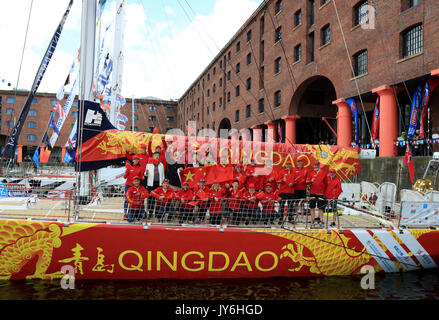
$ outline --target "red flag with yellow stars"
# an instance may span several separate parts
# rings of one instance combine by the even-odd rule
[[[218,164],[220,165],[211,166],[208,172],[206,180],[206,184],[209,185],[214,183],[215,182],[221,183],[223,182],[232,181],[233,179],[233,166],[231,165],[226,165]]]
[[[187,182],[190,188],[196,187],[201,178],[202,179],[206,179],[210,167],[206,167],[200,166],[202,167],[190,167],[185,169],[181,171],[180,175],[182,184],[186,183]]]

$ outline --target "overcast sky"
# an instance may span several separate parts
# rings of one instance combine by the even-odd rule
[[[258,0],[127,0],[126,23],[124,35],[124,67],[122,93],[126,98],[152,96],[164,99],[178,99],[204,69],[213,58],[263,1]],[[31,16],[25,52],[18,87],[29,90],[48,44],[70,0],[33,0]],[[18,0],[10,1],[0,0],[0,31],[2,47],[0,54],[0,89],[6,89],[5,83],[9,82],[15,87],[19,70],[29,12],[32,0]],[[74,0],[73,7],[62,33],[58,46],[38,91],[55,93],[64,82],[80,44],[81,0]],[[115,18],[117,0],[108,0],[102,20],[102,31]],[[111,26],[106,37],[106,44],[112,45],[114,35]]]

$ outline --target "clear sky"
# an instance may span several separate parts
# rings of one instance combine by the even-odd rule
[[[152,96],[164,99],[179,98],[213,58],[263,1],[257,0],[127,0],[127,16],[124,37],[124,67],[122,93],[126,98]],[[3,79],[15,87],[19,69],[29,11],[32,2],[32,9],[27,40],[18,87],[29,90],[48,44],[70,0],[32,0],[18,0],[10,1],[0,0],[0,31],[2,47],[0,51],[0,89],[6,89]],[[38,92],[56,92],[64,81],[79,47],[80,39],[80,25],[82,0],[74,0],[73,8],[68,18],[55,53],[43,79]],[[102,20],[102,31],[115,18],[117,0],[108,0]],[[106,43],[112,45],[114,35],[110,29],[106,38]]]

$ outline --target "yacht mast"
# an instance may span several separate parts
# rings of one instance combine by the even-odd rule
[[[125,24],[125,0],[119,0],[116,14],[115,25],[115,32],[113,54],[113,66],[112,83],[112,87],[110,103],[110,122],[117,128],[119,128],[119,122],[117,118],[120,111],[120,103],[116,97],[117,95],[121,93],[122,84],[123,64],[123,32]]]
[[[78,142],[82,141],[82,134],[84,114],[84,100],[94,101],[93,88],[94,69],[95,59],[96,20],[97,0],[83,0],[82,5],[81,28],[80,72],[79,100],[81,104],[80,113],[78,121]],[[81,202],[86,201],[89,195],[90,184],[89,179],[89,172],[78,173],[77,174],[77,194],[79,194],[78,200]],[[82,144],[77,146],[79,149],[79,154],[78,161],[81,162]]]

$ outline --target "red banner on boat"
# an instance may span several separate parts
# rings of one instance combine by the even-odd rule
[[[0,220],[0,279],[61,279],[66,283],[70,279],[159,279],[247,278],[288,277],[318,277],[336,275],[359,275],[363,266],[368,265],[376,272],[394,272],[437,268],[439,230],[409,230],[397,231],[376,229],[372,230],[330,230],[299,230],[226,228],[223,233],[216,228],[161,226],[149,226],[147,231],[140,225],[115,225],[80,223],[65,225],[61,223],[36,221]]]

